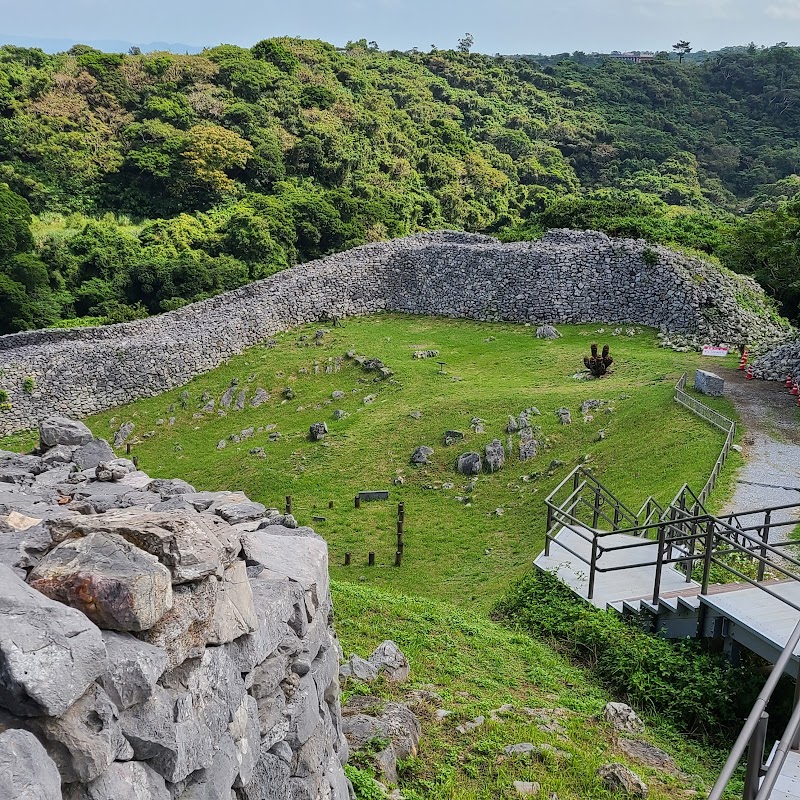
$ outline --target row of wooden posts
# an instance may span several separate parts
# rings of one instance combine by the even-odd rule
[[[405,515],[404,502],[398,503],[397,532],[397,547],[395,555],[395,567],[401,567],[404,548],[404,523]],[[292,496],[288,494],[285,498],[285,514],[292,514]],[[368,566],[375,566],[375,553],[371,550],[368,554]],[[352,554],[348,551],[345,555],[344,566],[350,566]],[[356,495],[354,499],[354,504],[355,508],[360,508],[361,502],[360,496]],[[135,467],[138,468],[138,459],[136,455],[133,455],[131,460]],[[126,446],[126,454],[131,456],[131,445],[129,442]],[[328,505],[329,510],[334,508],[334,500],[329,500]]]

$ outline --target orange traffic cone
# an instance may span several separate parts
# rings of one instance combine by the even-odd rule
[[[744,370],[748,360],[748,351],[745,347],[739,363],[738,369],[743,371]]]
[[[799,386],[797,382],[794,382],[793,386],[790,392],[791,396],[800,396],[800,384]]]
[[[791,374],[787,375],[784,385],[786,389],[787,388],[791,389],[793,384],[793,380]]]
[[[752,364],[747,367],[747,371],[745,377],[746,380],[752,380],[754,377]]]

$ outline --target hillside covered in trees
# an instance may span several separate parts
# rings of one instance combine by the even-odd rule
[[[796,319],[800,287],[800,48],[729,50],[695,64],[660,58],[649,64],[583,63],[569,58],[544,66],[529,58],[490,57],[456,51],[383,52],[373,43],[355,42],[340,50],[319,41],[273,38],[246,49],[225,44],[188,57],[164,53],[120,55],[78,46],[59,56],[10,46],[0,47],[0,333],[51,325],[120,321],[166,310],[240,285],[296,263],[369,241],[443,227],[490,233],[504,239],[534,238],[549,226],[595,228],[701,251],[737,270],[754,274]]]

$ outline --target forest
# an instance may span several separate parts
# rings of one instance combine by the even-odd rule
[[[367,242],[443,227],[482,232],[507,240],[534,239],[550,227],[590,228],[679,247],[758,278],[789,318],[798,321],[800,295],[800,47],[732,48],[682,63],[664,54],[649,63],[635,65],[573,56],[550,58],[488,56],[457,50],[386,52],[365,39],[340,48],[318,41],[281,38],[264,40],[249,49],[224,44],[195,55],[105,53],[80,44],[59,55],[7,45],[0,48],[0,333],[50,326],[92,325],[130,320],[179,307],[302,262]]]

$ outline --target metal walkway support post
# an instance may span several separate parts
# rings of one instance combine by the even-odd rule
[[[763,772],[763,757],[766,740],[769,716],[766,712],[762,712],[759,722],[753,733],[748,746],[743,800],[755,800],[760,786],[760,782]]]

